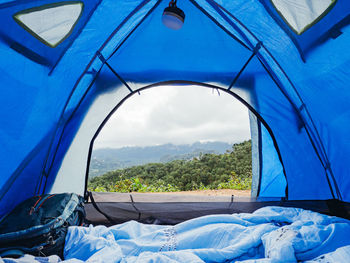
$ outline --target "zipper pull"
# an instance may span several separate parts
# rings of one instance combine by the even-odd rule
[[[32,206],[29,212],[29,215],[32,215],[35,210],[36,207],[41,199],[41,196],[39,196],[39,197],[35,204],[33,205],[35,206]]]
[[[35,209],[35,207],[31,207],[30,212],[29,210],[29,215],[32,215]]]

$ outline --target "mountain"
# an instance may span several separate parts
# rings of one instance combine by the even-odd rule
[[[228,150],[232,150],[232,145],[224,142],[204,142],[206,143],[196,142],[192,144],[182,145],[167,144],[154,146],[136,147],[110,148],[103,148],[94,150],[92,153],[89,176],[91,178],[113,170],[135,166],[150,163],[164,163],[180,159],[185,160],[189,160],[199,156],[200,154],[211,153],[220,154],[224,153]]]

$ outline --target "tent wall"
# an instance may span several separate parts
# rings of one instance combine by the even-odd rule
[[[82,96],[94,77],[93,73],[102,65],[100,61],[90,67],[90,72],[85,73],[80,82],[81,86],[76,87],[80,76],[86,67],[96,54],[96,52],[126,17],[136,9],[138,14],[133,23],[140,19],[151,6],[152,1],[146,2],[129,0],[121,7],[118,2],[107,0],[100,4],[82,31],[69,48],[51,73],[50,69],[27,58],[13,49],[5,42],[0,39],[0,71],[1,87],[7,87],[0,89],[0,100],[1,104],[0,115],[2,122],[0,130],[0,167],[2,174],[0,181],[0,216],[23,200],[40,192],[37,188],[42,181],[41,187],[45,185],[42,178],[52,165],[46,161],[50,152],[50,160],[55,152],[54,142],[59,142],[60,131],[64,126],[70,114],[74,108],[74,104],[79,102]],[[26,191],[17,192],[14,183],[19,187],[26,185]],[[42,1],[31,1],[32,6],[40,6]],[[65,110],[68,100],[72,108]],[[23,168],[30,167],[30,176]],[[14,192],[8,192],[13,187]],[[8,16],[14,15],[9,11]],[[2,23],[4,17],[0,16]],[[8,5],[4,4],[0,9]],[[18,194],[13,198],[14,193]],[[52,175],[54,181],[55,175]]]
[[[243,24],[248,26],[250,31],[259,39],[263,40],[264,45],[277,60],[286,75],[281,72],[276,66],[271,63],[272,71],[280,80],[291,98],[300,110],[306,124],[310,126],[310,132],[320,157],[323,166],[327,173],[336,197],[341,198],[345,201],[349,201],[348,180],[347,176],[349,167],[342,161],[345,156],[349,156],[349,150],[347,137],[350,127],[344,123],[347,118],[348,107],[346,102],[349,96],[348,85],[350,76],[349,71],[350,52],[345,52],[350,42],[350,28],[349,23],[343,23],[339,30],[343,33],[336,38],[328,38],[317,44],[309,51],[305,62],[298,58],[299,54],[297,49],[290,39],[268,14],[264,8],[260,8],[258,4],[252,4],[253,1],[238,2],[234,1],[220,1],[221,5],[238,18]],[[348,15],[350,8],[350,2],[341,0],[343,6],[342,13]],[[291,93],[293,87],[302,99],[302,103]],[[339,189],[339,193],[337,195],[335,181]],[[334,19],[331,23],[335,24],[340,21]],[[320,188],[324,184],[317,183]],[[253,18],[259,16],[259,21]],[[284,77],[288,75],[289,81]],[[288,84],[291,80],[293,85]],[[338,124],[336,120],[341,120]],[[314,182],[319,182],[316,178]]]

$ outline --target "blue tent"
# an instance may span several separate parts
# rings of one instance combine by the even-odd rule
[[[251,113],[253,152],[253,195],[260,197],[281,197],[291,200],[316,200],[335,199],[350,202],[350,167],[347,160],[350,155],[350,108],[348,104],[350,97],[350,2],[346,0],[238,0],[232,1],[216,0],[179,0],[176,5],[185,12],[185,23],[179,31],[164,27],[161,20],[164,8],[169,5],[169,1],[145,0],[80,0],[76,1],[56,0],[0,0],[0,139],[0,215],[4,214],[21,201],[36,194],[51,192],[75,192],[83,195],[86,185],[86,173],[94,139],[110,115],[128,98],[142,89],[163,85],[198,85],[225,91],[246,105]]]

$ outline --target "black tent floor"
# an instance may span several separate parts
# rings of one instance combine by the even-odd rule
[[[350,204],[336,200],[299,200],[295,201],[276,198],[258,198],[260,199],[246,197],[224,196],[179,195],[173,194],[139,193],[93,193],[94,200],[101,211],[109,216],[112,222],[94,208],[92,204],[88,202],[85,206],[88,221],[95,225],[100,224],[105,225],[109,225],[121,223],[131,220],[135,220],[144,223],[173,225],[190,219],[206,215],[217,214],[251,213],[262,207],[271,206],[297,207],[325,214],[338,216],[350,219]]]

